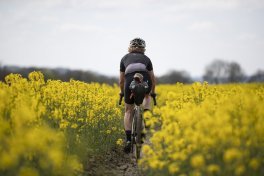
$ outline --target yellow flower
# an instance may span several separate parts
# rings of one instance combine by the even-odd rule
[[[242,165],[241,165],[236,168],[235,169],[235,174],[238,175],[242,175],[245,171],[245,167]]]
[[[194,155],[191,159],[191,166],[195,168],[199,168],[203,167],[205,163],[204,158],[201,154],[198,154]]]
[[[70,123],[66,120],[62,120],[60,123],[60,128],[63,129],[67,128]]]
[[[0,82],[0,157],[0,174],[11,175],[37,175],[45,171],[44,175],[72,175],[76,170],[82,172],[82,166],[79,160],[83,160],[83,156],[88,156],[102,148],[107,149],[115,144],[120,147],[123,143],[123,139],[118,139],[123,132],[121,121],[123,117],[123,107],[117,105],[119,88],[117,85],[112,86],[96,83],[86,83],[74,80],[67,82],[51,80],[45,82],[43,74],[39,72],[31,72],[27,79],[18,74],[10,74],[5,78],[6,82]],[[264,115],[264,84],[240,84],[210,85],[206,82],[187,85],[180,83],[173,85],[157,85],[158,103],[150,112],[144,113],[146,123],[150,128],[150,145],[143,145],[142,150],[143,156],[138,163],[146,169],[150,170],[153,175],[162,175],[164,171],[172,175],[196,175],[244,175],[248,173],[255,175],[259,174],[262,162],[259,153],[264,153],[264,148],[262,144],[264,133],[263,127],[264,123],[262,119]],[[97,144],[90,142],[94,139],[100,139],[106,136],[110,139]],[[71,155],[71,151],[78,151],[85,148],[86,153],[76,152],[76,156]],[[71,129],[78,127],[78,131]],[[26,161],[21,163],[21,158]],[[36,158],[39,162],[35,163]]]
[[[218,165],[214,164],[210,164],[207,168],[208,173],[210,174],[214,174],[219,173],[220,169]]]
[[[179,166],[177,164],[173,163],[171,164],[170,164],[168,168],[170,173],[173,174],[177,173],[179,170]]]
[[[161,161],[157,159],[153,159],[155,160],[152,160],[149,164],[152,169],[160,169],[164,166],[164,162]]]
[[[117,145],[121,146],[123,143],[123,141],[120,137],[116,142]]]
[[[71,126],[71,128],[75,129],[79,126],[75,123],[73,123]]]
[[[226,150],[224,154],[224,161],[228,163],[231,162],[236,159],[240,159],[242,155],[240,151],[239,150],[235,148],[231,148],[231,149]]]
[[[249,164],[249,165],[252,169],[257,170],[259,168],[260,164],[259,160],[255,158],[253,158],[253,160],[252,158]]]
[[[34,168],[28,167],[23,167],[20,169],[19,176],[38,176],[39,175],[38,171]]]

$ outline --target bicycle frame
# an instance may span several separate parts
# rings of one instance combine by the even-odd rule
[[[132,144],[131,147],[131,151],[134,156],[137,160],[140,158],[140,154],[142,145],[142,134],[144,125],[144,121],[143,112],[144,111],[143,106],[142,104],[138,105],[135,102],[134,104],[134,108],[132,114],[132,123],[131,140]],[[156,104],[156,94],[151,94],[151,98],[152,96],[154,103],[154,107]],[[123,94],[120,94],[119,105],[121,105]]]

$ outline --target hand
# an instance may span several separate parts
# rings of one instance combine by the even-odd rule
[[[157,105],[156,100],[156,93],[155,92],[150,94],[153,99],[154,103],[154,107],[155,106]]]
[[[119,105],[121,105],[122,100],[124,96],[124,93],[122,92],[119,93],[120,98],[119,101]]]
[[[156,93],[154,92],[150,94],[151,96],[151,97],[155,98],[156,97]]]

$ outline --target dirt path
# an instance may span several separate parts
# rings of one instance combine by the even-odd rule
[[[117,149],[110,152],[103,156],[96,158],[90,159],[90,161],[87,167],[84,175],[99,176],[142,176],[142,174],[140,174],[140,170],[137,165],[136,160],[132,158],[130,154],[125,154],[121,149]]]
[[[132,157],[132,154],[126,154],[123,152],[123,148],[118,148],[102,156],[95,158],[91,158],[87,167],[84,174],[81,175],[86,176],[144,176],[144,175],[138,166],[135,158]],[[146,138],[144,145],[151,145],[150,139],[150,135],[151,134],[147,133]]]
[[[125,154],[122,149],[123,148],[120,148],[113,150],[105,155],[95,158],[90,159],[89,164],[88,164],[85,172],[82,176],[143,176],[143,174],[137,164],[136,159],[132,157],[132,154]],[[149,142],[150,137],[149,133],[148,135],[147,133],[146,138],[144,145],[151,145],[150,140]]]

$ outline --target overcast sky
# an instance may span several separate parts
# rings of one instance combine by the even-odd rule
[[[0,0],[0,64],[7,65],[51,67],[62,67],[74,69],[91,70],[103,74],[118,76],[120,60],[127,52],[129,41],[135,37],[142,37],[146,42],[146,55],[150,57],[154,67],[154,72],[159,76],[170,70],[185,70],[192,76],[202,76],[205,68],[214,58],[238,62],[247,74],[253,74],[259,69],[264,70],[264,0]]]

